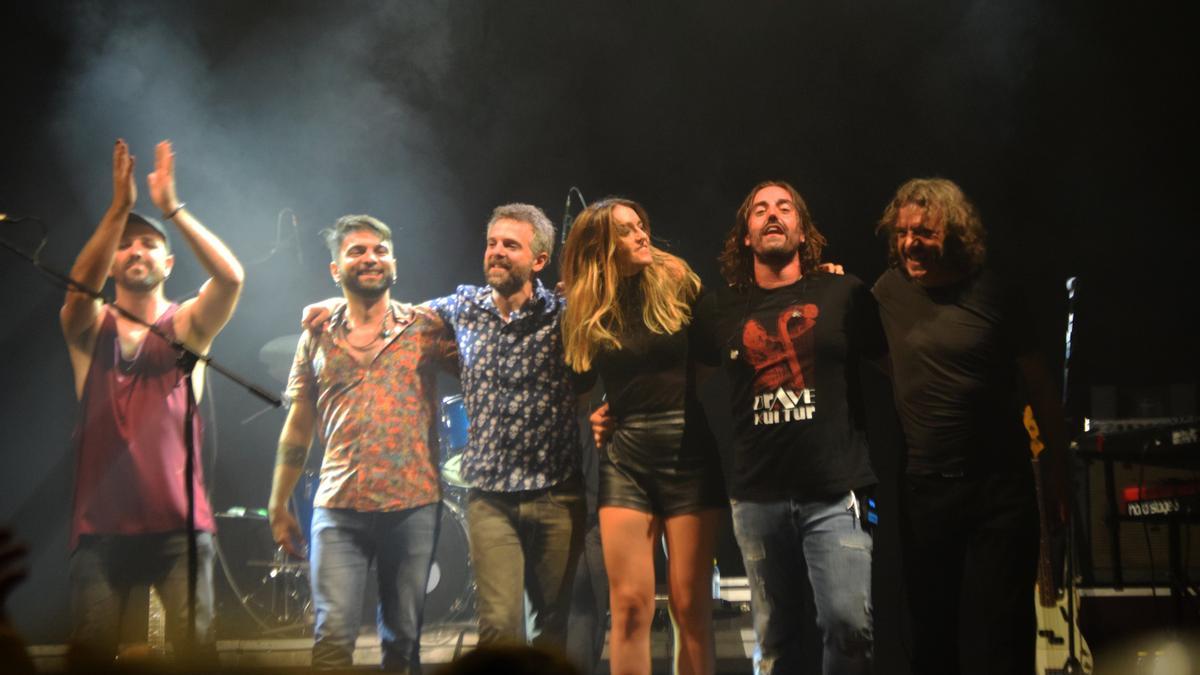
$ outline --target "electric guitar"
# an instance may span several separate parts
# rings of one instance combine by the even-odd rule
[[[1076,655],[1082,673],[1092,673],[1094,669],[1092,654],[1076,623],[1070,620],[1069,603],[1078,608],[1078,592],[1073,590],[1055,588],[1049,518],[1043,500],[1043,484],[1038,455],[1045,449],[1031,406],[1025,406],[1023,420],[1030,439],[1030,446],[1040,520],[1038,578],[1034,593],[1037,621],[1036,675],[1061,675],[1066,672],[1064,667],[1069,657],[1068,639],[1073,633]]]

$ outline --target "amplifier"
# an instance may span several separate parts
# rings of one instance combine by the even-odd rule
[[[1151,518],[1185,518],[1200,514],[1200,481],[1171,480],[1152,484],[1138,484],[1125,486],[1122,491],[1122,511],[1127,517],[1136,519]]]
[[[1174,485],[1180,491],[1191,489],[1185,486],[1200,485],[1200,472],[1188,469],[1168,468],[1116,461],[1112,463],[1114,474],[1114,484],[1121,492],[1112,496],[1117,501],[1117,512],[1121,519],[1116,523],[1123,582],[1129,584],[1166,583],[1169,578],[1168,514],[1200,514],[1200,494],[1165,493],[1163,486]],[[1104,462],[1090,462],[1086,477],[1088,514],[1085,519],[1092,569],[1092,583],[1111,584],[1115,578],[1112,541],[1107,518],[1109,496],[1105,493]],[[1199,515],[1192,515],[1181,523],[1180,556],[1187,575],[1192,579],[1200,579],[1200,524],[1194,522]]]

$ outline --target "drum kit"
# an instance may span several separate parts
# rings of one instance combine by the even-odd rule
[[[230,589],[253,622],[259,635],[283,635],[310,632],[314,619],[307,562],[291,558],[272,541],[265,510],[234,507],[219,514],[222,534],[217,549],[218,558]],[[461,394],[444,398],[440,405],[439,450],[443,499],[437,540],[426,593],[424,620],[425,625],[475,622],[475,585],[470,563],[465,518],[468,485],[461,476],[461,461],[468,437],[468,419]],[[306,471],[292,494],[290,505],[306,537],[311,530],[313,503],[319,481],[316,472]]]

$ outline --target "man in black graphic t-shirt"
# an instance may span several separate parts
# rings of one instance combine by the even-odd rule
[[[734,471],[730,479],[731,498],[751,501],[806,500],[848,496],[849,491],[869,487],[877,482],[869,464],[858,372],[860,358],[879,356],[886,350],[874,301],[865,285],[855,277],[833,275],[814,271],[787,285],[768,289],[757,286],[715,293],[716,358],[729,375],[734,426]],[[810,323],[808,330],[797,336],[797,324]]]
[[[919,179],[903,184],[880,220],[879,228],[888,234],[892,266],[874,286],[890,348],[895,401],[907,442],[905,477],[901,492],[901,533],[913,639],[912,668],[914,673],[1029,673],[1033,667],[1036,626],[1032,600],[1038,549],[1038,513],[1022,410],[1027,397],[1045,437],[1047,450],[1040,458],[1052,505],[1049,513],[1061,514],[1061,410],[1052,380],[1035,352],[1026,303],[1009,284],[984,267],[984,229],[972,205],[954,183],[943,179]]]
[[[795,574],[806,566],[824,642],[824,673],[867,673],[871,667],[873,630],[870,594],[872,538],[863,525],[864,490],[877,483],[868,460],[858,369],[861,359],[880,357],[886,349],[874,299],[859,279],[817,272],[824,239],[815,227],[801,196],[787,183],[771,181],[756,186],[743,202],[721,258],[723,275],[729,283],[698,316],[693,330],[708,330],[708,358],[723,365],[731,382],[731,403],[735,427],[734,469],[729,481],[735,531],[750,582],[757,646],[754,660],[756,673],[793,672],[799,667],[802,628],[813,619],[803,615],[804,590]]]

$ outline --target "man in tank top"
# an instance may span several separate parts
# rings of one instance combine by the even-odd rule
[[[188,211],[176,195],[173,148],[167,140],[156,146],[154,171],[147,176],[151,201],[174,226],[210,277],[195,297],[177,306],[166,298],[163,286],[175,263],[164,224],[132,211],[137,197],[135,161],[123,139],[113,149],[113,199],[107,211],[74,263],[70,276],[87,288],[101,290],[108,276],[115,280],[115,306],[155,328],[158,334],[87,294],[68,290],[60,318],[72,365],[81,414],[75,431],[76,461],[70,567],[73,656],[84,660],[113,658],[118,645],[121,614],[133,588],[151,583],[160,592],[167,615],[168,632],[177,653],[188,644],[187,498],[183,478],[187,444],[182,430],[189,395],[198,398],[203,388],[204,365],[195,367],[190,393],[184,371],[175,363],[178,353],[163,337],[177,340],[203,354],[232,315],[243,284],[243,269],[229,249]],[[212,534],[216,526],[204,490],[200,462],[201,424],[197,416],[188,432],[193,435],[197,575],[194,643],[205,653],[213,649]]]

